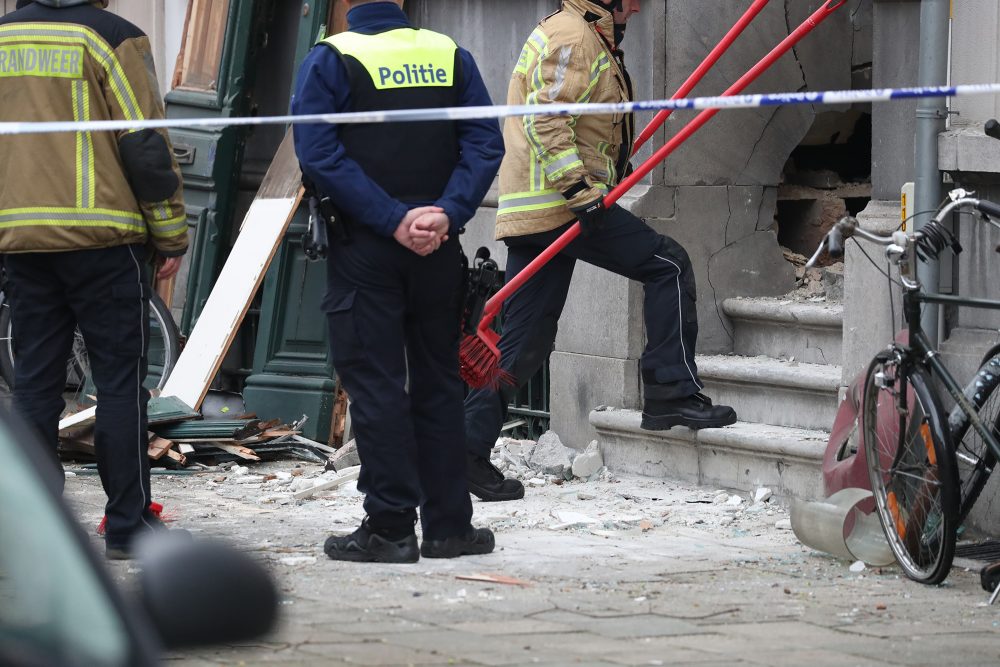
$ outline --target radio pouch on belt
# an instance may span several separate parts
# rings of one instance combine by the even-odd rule
[[[496,290],[499,273],[498,264],[491,259],[489,249],[480,246],[468,272],[468,280],[463,315],[463,333],[474,336],[486,303]]]

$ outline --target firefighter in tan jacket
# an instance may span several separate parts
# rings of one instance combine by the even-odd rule
[[[142,386],[147,370],[149,280],[144,269],[149,244],[164,279],[176,273],[188,243],[180,174],[165,131],[146,130],[125,132],[73,132],[0,136],[0,245],[7,276],[7,297],[11,308],[15,365],[14,404],[55,455],[68,359],[76,326],[83,332],[98,398],[95,440],[100,475],[107,494],[106,548],[110,558],[129,557],[134,536],[159,526],[150,510],[150,476],[147,454],[147,390]],[[103,9],[107,0],[19,0],[18,10],[0,18],[0,121],[139,120],[164,117],[148,39],[137,27]]]
[[[506,155],[500,168],[500,194],[496,234],[508,247],[506,275],[510,280],[579,218],[584,232],[504,303],[501,365],[516,378],[519,386],[533,376],[550,353],[577,259],[643,283],[645,290],[644,312],[647,343],[640,363],[644,392],[643,429],[664,430],[678,425],[696,429],[735,424],[737,414],[728,406],[715,405],[702,394],[695,361],[697,322],[694,275],[687,252],[674,240],[659,234],[618,204],[605,209],[602,199],[627,173],[633,137],[632,115],[534,116],[507,119],[504,128]],[[617,103],[632,100],[632,88],[621,49],[627,20],[640,10],[641,0],[563,0],[560,10],[543,20],[529,37],[515,66],[508,92],[508,104]],[[469,490],[484,500],[508,500],[523,497],[523,487],[519,481],[505,478],[488,460],[517,387],[474,390],[465,401]]]

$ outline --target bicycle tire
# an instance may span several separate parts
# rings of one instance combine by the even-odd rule
[[[177,361],[180,353],[180,334],[179,329],[169,309],[158,294],[153,292],[150,299],[150,342],[147,354],[149,358],[149,370],[147,376],[147,388],[163,389]],[[155,382],[150,386],[150,377],[155,377]],[[161,344],[163,348],[153,348]]]
[[[179,356],[180,350],[180,337],[179,330],[167,306],[157,294],[153,293],[149,299],[150,338],[147,355],[149,360],[149,366],[144,384],[150,389],[159,389],[164,386]],[[73,349],[67,364],[67,382],[81,395],[93,391],[93,384],[85,349],[78,329]],[[12,391],[14,387],[14,369],[15,363],[12,327],[9,304],[5,301],[0,309],[0,373]]]
[[[984,489],[997,462],[996,457],[976,430],[967,419],[963,419],[958,428],[952,427],[952,441],[955,445],[956,461],[960,487],[960,502],[958,520],[958,526],[963,523]],[[983,380],[981,393],[972,399],[981,420],[986,424],[992,425],[994,436],[1000,438],[1000,393],[995,392],[1000,383],[996,380],[1000,372],[1000,364],[990,364],[1000,352],[1000,345],[996,345],[985,354],[979,366],[976,377]]]
[[[945,429],[943,413],[932,391],[925,370],[910,364],[902,350],[891,350],[874,357],[866,377],[863,404],[864,444],[868,470],[877,512],[890,548],[907,577],[923,584],[940,584],[950,571],[954,555],[959,499],[959,489],[954,453],[949,447],[950,435]]]

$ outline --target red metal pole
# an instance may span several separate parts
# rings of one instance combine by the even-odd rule
[[[765,71],[835,11],[845,4],[848,0],[829,0],[725,92],[722,96],[734,96],[742,92]],[[478,330],[485,330],[499,312],[502,303],[536,273],[544,265],[576,238],[580,233],[581,227],[578,221],[541,253],[492,297],[487,303]],[[705,109],[604,198],[605,207],[609,207],[619,200],[623,195],[718,113],[719,109]]]

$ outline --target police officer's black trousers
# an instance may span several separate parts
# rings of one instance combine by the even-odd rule
[[[58,440],[58,421],[64,406],[63,394],[67,380],[67,363],[77,325],[83,334],[98,398],[95,429],[95,445],[101,481],[108,498],[106,540],[114,546],[127,546],[133,535],[145,526],[150,498],[147,423],[148,392],[143,386],[147,365],[149,284],[142,267],[143,246],[133,245],[65,252],[14,254],[5,256],[13,330],[15,363],[14,404],[39,434],[55,457]]]
[[[701,389],[694,358],[698,330],[694,273],[687,253],[676,241],[657,233],[643,221],[618,205],[608,211],[604,227],[576,239],[509,298],[503,306],[503,334],[500,342],[501,366],[515,377],[519,387],[527,382],[545,362],[553,347],[559,318],[565,304],[576,260],[583,261],[644,284],[644,317],[647,339],[641,362],[645,399],[668,400],[690,396]],[[465,402],[466,435],[469,452],[479,456],[488,456],[502,427],[508,405],[518,387],[503,386],[498,390],[488,388],[471,391]],[[515,276],[571,225],[567,225],[549,232],[507,238],[508,254],[506,274],[508,280]]]
[[[362,466],[358,487],[366,494],[364,508],[374,524],[397,529],[414,518],[418,506],[425,539],[443,539],[465,534],[471,525],[472,507],[465,480],[465,445],[463,429],[463,384],[459,376],[458,355],[462,276],[461,249],[456,237],[423,259],[390,238],[380,236],[361,225],[354,225],[351,243],[332,243],[328,263],[329,288],[324,307],[328,316],[333,366],[351,399],[351,418]]]

